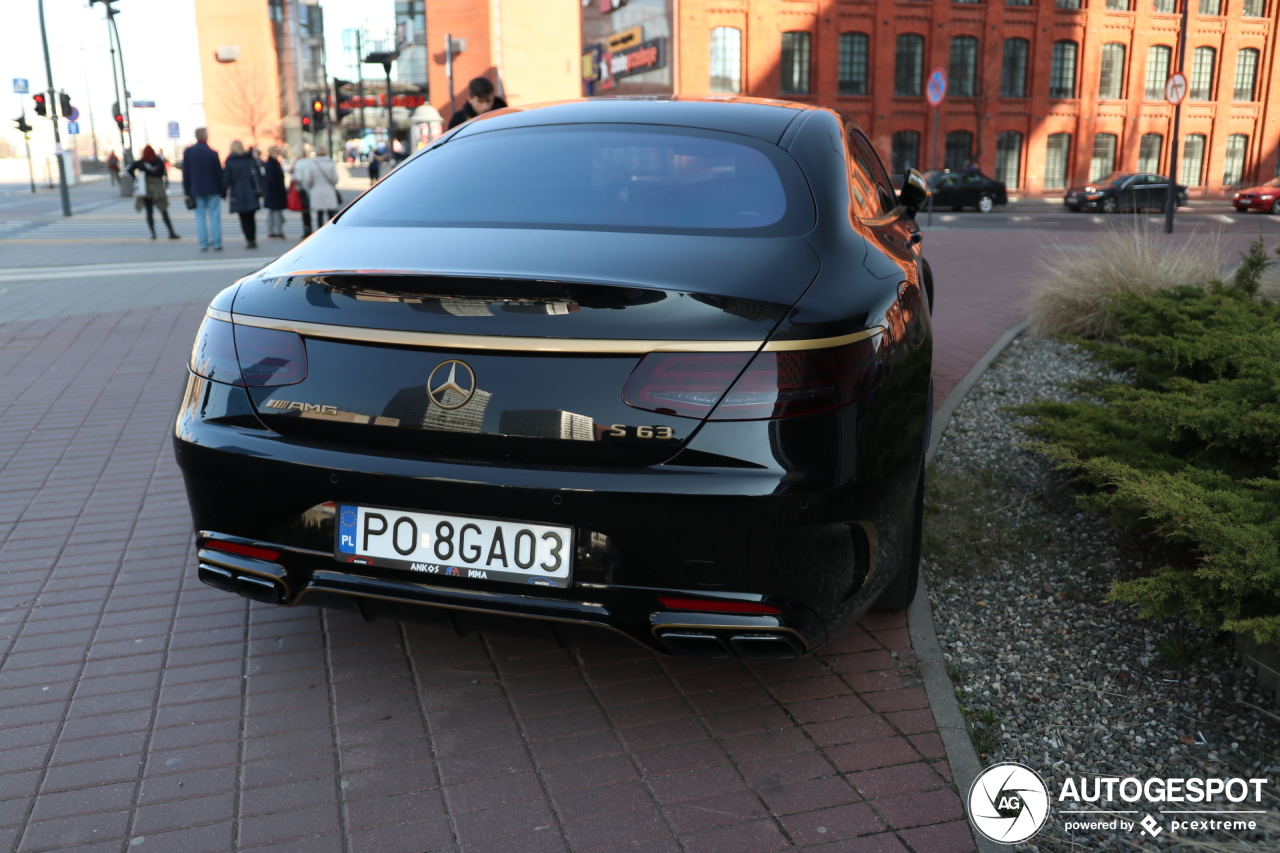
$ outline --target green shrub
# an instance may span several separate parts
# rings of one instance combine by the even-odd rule
[[[1035,418],[1026,430],[1042,441],[1036,445],[1089,488],[1081,500],[1107,513],[1122,528],[1158,536],[1184,555],[1142,577],[1113,584],[1112,600],[1139,605],[1143,616],[1186,617],[1201,626],[1251,634],[1260,642],[1280,644],[1280,307],[1254,295],[1270,262],[1258,241],[1245,255],[1229,286],[1215,281],[1206,288],[1184,286],[1146,295],[1119,295],[1108,304],[1120,343],[1082,341],[1100,360],[1124,376],[1124,381],[1094,381],[1080,387],[1100,402],[1037,403],[1019,409]]]

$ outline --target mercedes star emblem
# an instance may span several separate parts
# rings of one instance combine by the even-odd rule
[[[431,373],[425,386],[430,400],[442,409],[450,410],[460,408],[470,401],[476,391],[477,385],[473,370],[463,361],[452,359],[440,363]],[[455,392],[452,400],[445,395],[450,391]]]

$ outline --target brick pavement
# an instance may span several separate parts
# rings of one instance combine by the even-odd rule
[[[0,325],[0,566],[4,593],[0,625],[0,850],[324,851],[591,851],[618,848],[649,851],[967,851],[973,845],[923,691],[916,678],[903,614],[869,616],[810,659],[788,663],[694,662],[661,658],[610,634],[506,620],[478,623],[462,636],[446,621],[430,625],[368,624],[349,614],[261,606],[210,589],[197,582],[187,509],[167,436],[183,379],[182,365],[203,307],[197,303]]]

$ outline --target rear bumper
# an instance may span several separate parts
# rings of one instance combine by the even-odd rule
[[[722,439],[738,448],[791,449],[791,456],[750,468],[703,468],[662,465],[608,469],[504,464],[498,460],[464,462],[326,444],[257,428],[231,404],[195,407],[189,401],[233,400],[243,391],[192,378],[201,393],[189,394],[176,424],[175,454],[184,476],[200,547],[201,580],[220,589],[283,606],[311,604],[355,608],[368,617],[411,618],[424,607],[509,615],[608,627],[658,651],[686,654],[774,657],[806,653],[872,604],[898,564],[927,424],[925,396],[904,425],[902,395],[879,402],[868,398],[837,412],[787,424],[798,435],[788,439],[776,423],[732,424]],[[573,526],[577,536],[572,587],[526,587],[339,563],[333,556],[333,525],[322,507],[328,502],[358,503]],[[764,603],[780,611],[769,615],[671,611],[658,600],[662,596]],[[252,559],[206,547],[210,538],[280,551],[273,561]]]

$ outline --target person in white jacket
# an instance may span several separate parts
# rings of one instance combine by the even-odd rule
[[[298,186],[302,208],[300,212],[303,224],[302,238],[309,236],[312,231],[312,222],[311,209],[307,184],[307,176],[311,169],[314,150],[309,143],[304,143],[301,148],[300,154],[293,162],[289,170],[293,180]]]
[[[300,182],[307,189],[311,210],[316,214],[315,227],[319,228],[335,215],[341,203],[341,199],[337,189],[338,175],[335,162],[328,156],[328,148],[322,144],[316,146],[316,156],[311,159]]]

